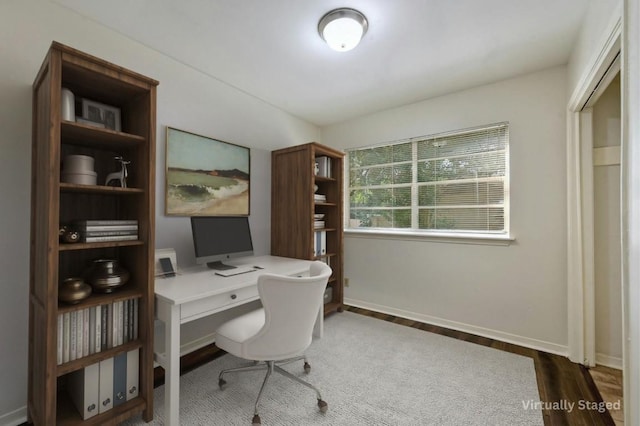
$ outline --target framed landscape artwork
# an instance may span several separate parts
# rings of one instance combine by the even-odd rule
[[[184,216],[240,216],[249,215],[250,173],[250,149],[237,145],[176,129],[167,126],[166,149],[166,197],[165,210],[167,215]]]

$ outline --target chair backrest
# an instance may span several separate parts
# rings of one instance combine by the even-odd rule
[[[271,274],[263,274],[258,279],[258,289],[265,313],[265,324],[257,334],[245,342],[246,353],[250,359],[260,359],[281,360],[299,355],[311,344],[313,328],[320,308],[323,304],[323,294],[332,271],[328,265],[316,261],[310,265],[310,277],[294,277]]]

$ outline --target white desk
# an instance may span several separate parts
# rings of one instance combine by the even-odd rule
[[[156,318],[165,323],[165,354],[155,354],[155,360],[165,369],[165,421],[167,425],[179,425],[179,397],[180,325],[213,314],[259,299],[257,287],[258,275],[265,272],[291,276],[308,276],[311,261],[271,256],[242,258],[224,263],[236,265],[249,265],[263,267],[256,271],[228,277],[219,276],[205,265],[182,271],[179,275],[169,278],[159,278],[155,280]],[[323,306],[319,310],[313,336],[321,337],[323,326]]]

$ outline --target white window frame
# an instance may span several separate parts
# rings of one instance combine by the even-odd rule
[[[417,228],[419,207],[417,202],[419,186],[431,185],[429,183],[417,182],[417,144],[426,139],[440,138],[485,130],[500,126],[506,126],[508,135],[509,125],[508,121],[492,124],[448,132],[411,138],[388,143],[348,149],[344,163],[344,224],[344,232],[351,237],[355,237],[412,240],[430,240],[438,242],[445,242],[473,244],[507,245],[516,239],[510,233],[510,174],[509,145],[510,141],[508,136],[505,151],[504,205],[499,207],[504,207],[504,231],[467,231],[445,230],[426,230]],[[350,163],[349,159],[350,151],[354,151],[392,145],[404,144],[410,142],[412,145],[412,182],[408,184],[395,184],[375,186],[376,190],[387,187],[411,187],[411,218],[412,228],[363,228],[350,226]],[[494,178],[481,178],[488,181]],[[390,164],[399,164],[403,162],[389,163]],[[398,207],[387,207],[393,209]]]

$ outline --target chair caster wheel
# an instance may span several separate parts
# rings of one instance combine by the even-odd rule
[[[305,362],[304,365],[304,370],[306,374],[309,374],[311,370],[311,367],[309,363]]]
[[[259,416],[257,414],[253,416],[252,422],[252,426],[261,426],[261,420]]]
[[[324,400],[318,399],[318,406],[321,412],[324,413],[328,410],[328,405]]]
[[[227,383],[224,379],[220,378],[218,383],[219,387],[221,390],[225,387]]]

